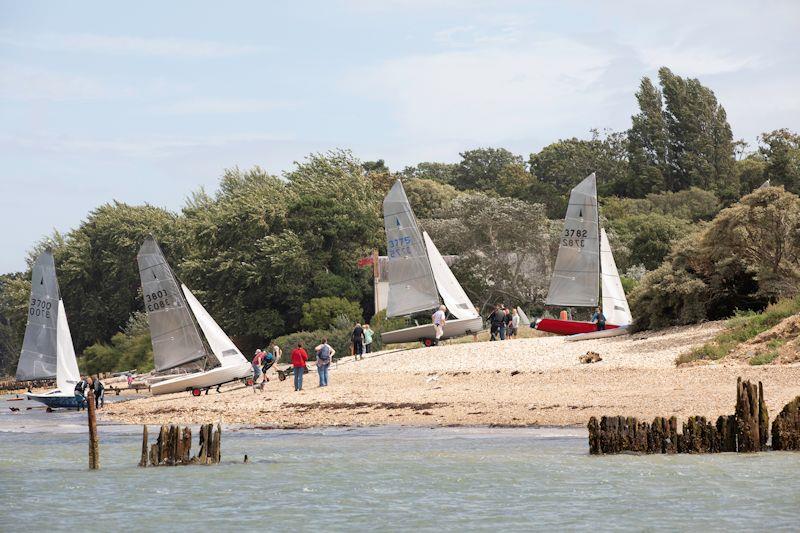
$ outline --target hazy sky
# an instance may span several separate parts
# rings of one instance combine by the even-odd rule
[[[587,137],[589,128],[627,129],[635,106],[634,93],[641,77],[666,64],[678,75],[696,77],[713,89],[726,109],[736,137],[754,143],[758,134],[783,126],[800,131],[800,2],[580,2],[384,1],[208,2],[0,1],[0,272],[24,269],[26,252],[43,235],[76,227],[92,208],[115,199],[130,203],[148,203],[177,210],[192,189],[214,190],[224,167],[259,165],[277,175],[310,152],[349,147],[363,160],[382,158],[394,169],[425,160],[456,161],[460,151],[481,146],[503,146],[525,156],[562,137]]]

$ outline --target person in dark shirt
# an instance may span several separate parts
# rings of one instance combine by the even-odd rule
[[[364,331],[360,323],[356,323],[352,333],[353,351],[356,360],[363,359],[364,347]]]
[[[93,384],[95,399],[95,407],[97,408],[104,407],[104,386],[100,379],[98,374],[94,379]]]

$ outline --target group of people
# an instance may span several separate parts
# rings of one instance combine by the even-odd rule
[[[95,408],[100,408],[104,406],[104,386],[98,375],[97,377],[88,376],[81,378],[75,386],[74,392],[76,397],[79,397],[79,403],[82,407],[86,407],[87,403],[86,396],[87,392],[91,389],[94,393]]]
[[[371,352],[374,334],[374,330],[372,330],[369,324],[364,324],[363,326],[357,322],[352,332],[352,350],[356,361],[364,358],[364,354]]]
[[[314,348],[316,356],[316,363],[319,380],[319,387],[327,387],[329,380],[329,369],[336,351],[328,342],[328,338],[323,338],[322,342]],[[291,353],[292,372],[294,380],[294,385],[295,391],[301,391],[303,386],[303,375],[308,372],[307,362],[309,357],[304,347],[303,342],[298,342],[297,346]]]
[[[282,353],[281,348],[275,343],[271,348],[257,349],[251,362],[253,370],[253,384],[254,392],[258,387],[263,391],[269,379],[267,372],[279,359]],[[258,380],[263,375],[262,381],[259,385]]]
[[[490,341],[513,339],[517,337],[520,321],[520,317],[516,308],[510,309],[501,304],[496,304],[488,319],[490,326]]]

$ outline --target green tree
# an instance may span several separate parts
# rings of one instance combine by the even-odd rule
[[[667,160],[670,170],[667,183],[669,189],[675,191],[694,186],[717,192],[722,198],[733,199],[738,197],[740,186],[735,182],[734,163],[734,146],[732,132],[724,109],[717,101],[713,91],[703,85],[696,79],[685,79],[672,73],[668,68],[663,67],[658,71],[665,103],[664,115],[669,135]]]
[[[762,135],[760,139],[761,145],[758,152],[763,156],[765,162],[764,179],[769,179],[772,185],[784,185],[790,192],[800,193],[800,135],[785,129],[779,129]]]
[[[403,177],[409,179],[426,179],[452,185],[456,179],[457,165],[449,163],[429,162],[423,162],[413,166],[406,166],[402,172]]]
[[[438,211],[449,208],[454,198],[461,193],[452,186],[428,179],[412,179],[404,182],[404,187],[411,206],[415,214],[419,218],[427,218],[434,217]]]
[[[457,188],[463,190],[492,191],[496,190],[498,177],[506,167],[515,165],[520,166],[524,164],[522,158],[503,148],[480,148],[460,153],[461,160],[457,165],[455,171],[455,179],[453,185]]]
[[[621,195],[633,197],[642,197],[648,193],[659,192],[665,189],[668,171],[667,162],[668,133],[663,113],[663,106],[661,94],[648,77],[644,77],[636,96],[640,112],[632,117],[632,125],[628,133],[629,176],[625,179],[619,180],[615,191]]]
[[[363,321],[363,317],[362,310],[358,302],[354,302],[340,297],[323,297],[321,298],[314,298],[302,305],[302,318],[300,324],[304,329],[311,330],[317,330],[326,329],[332,327],[337,319],[344,316],[350,324]]]
[[[618,265],[623,269],[635,265],[643,265],[647,270],[652,270],[658,267],[669,253],[674,242],[690,233],[692,226],[690,222],[667,215],[655,213],[634,215],[615,220],[610,226],[621,243],[625,246],[628,251],[627,261]]]

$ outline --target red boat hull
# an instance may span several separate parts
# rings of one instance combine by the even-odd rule
[[[558,319],[542,318],[537,321],[534,328],[541,331],[564,335],[570,335],[586,333],[597,331],[597,327],[595,323],[581,321],[562,320]],[[614,329],[619,327],[619,326],[606,323],[606,329]]]

